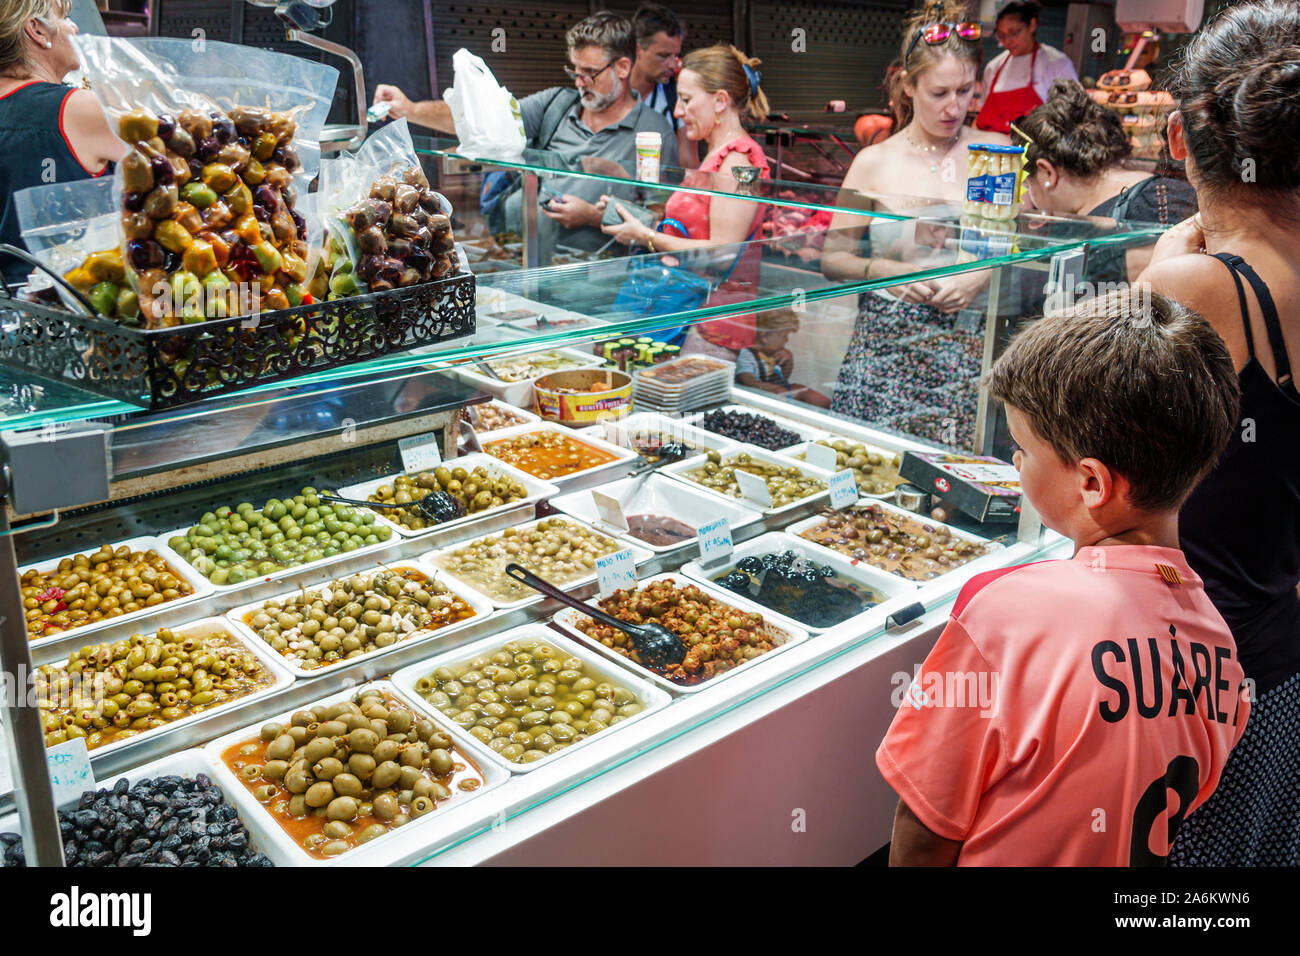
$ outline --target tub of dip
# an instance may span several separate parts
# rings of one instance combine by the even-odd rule
[[[623,417],[630,411],[632,388],[630,375],[616,370],[599,368],[588,368],[555,372],[535,380],[536,410],[543,419],[567,424],[586,425]]]

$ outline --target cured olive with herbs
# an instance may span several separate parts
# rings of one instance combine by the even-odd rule
[[[630,689],[610,683],[581,660],[539,639],[525,638],[509,642],[494,651],[456,665],[440,667],[415,681],[415,691],[506,760],[517,763],[530,763],[567,748],[644,710],[644,704]],[[448,766],[452,758],[444,751],[434,751],[430,758],[434,767]],[[483,694],[490,693],[499,698],[482,707]],[[478,675],[481,679],[471,682],[467,678]]]

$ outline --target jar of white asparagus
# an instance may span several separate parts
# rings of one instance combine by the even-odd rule
[[[969,147],[968,164],[967,194],[964,213],[994,220],[1015,219],[1020,212],[1024,147],[981,144],[974,144]]]

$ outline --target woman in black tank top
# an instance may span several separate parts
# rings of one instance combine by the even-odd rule
[[[105,174],[126,149],[114,136],[92,92],[63,85],[59,79],[79,66],[70,38],[78,29],[66,16],[65,0],[7,0],[0,8],[0,204],[0,242],[21,245],[19,225],[12,199],[14,193],[24,188],[58,182],[70,182]],[[13,285],[24,281],[28,268],[18,260],[7,259],[2,263],[5,281]]]
[[[1235,635],[1239,659],[1254,691],[1251,713],[1244,735],[1230,756],[1215,793],[1181,826],[1168,861],[1175,865],[1300,865],[1300,525],[1300,393],[1293,382],[1286,338],[1300,346],[1300,268],[1294,253],[1300,246],[1300,160],[1293,149],[1300,127],[1300,1],[1249,2],[1227,8],[1191,41],[1172,86],[1180,108],[1170,121],[1170,146],[1175,159],[1186,158],[1189,181],[1197,188],[1201,214],[1163,236],[1141,281],[1203,314],[1224,337],[1240,370],[1242,421],[1229,446],[1181,509],[1180,540],[1189,562]]]

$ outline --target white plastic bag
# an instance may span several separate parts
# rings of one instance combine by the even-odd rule
[[[15,193],[13,199],[24,244],[35,258],[57,275],[63,276],[82,265],[90,254],[118,249],[119,216],[111,177],[102,177],[66,183],[56,183],[28,188]],[[66,308],[79,315],[84,307],[72,298],[63,287],[39,270],[32,271],[28,286],[32,292],[53,288]]]
[[[517,100],[499,84],[485,62],[462,47],[453,55],[454,77],[453,87],[445,91],[443,97],[450,107],[459,140],[459,152],[467,156],[487,159],[520,160],[526,144],[526,136]]]

